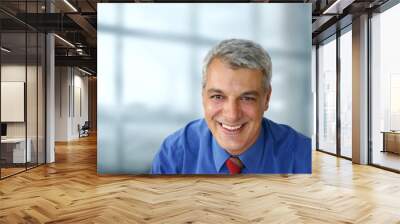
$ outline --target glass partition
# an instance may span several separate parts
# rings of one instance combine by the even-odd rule
[[[400,64],[398,60],[398,52],[400,52],[400,34],[397,27],[400,20],[400,5],[397,5],[384,12],[373,16],[371,20],[372,46],[372,53],[371,96],[371,119],[372,123],[371,127],[372,147],[372,163],[376,165],[400,171],[400,91]]]
[[[0,37],[1,55],[0,59],[1,103],[0,107],[1,115],[1,131],[2,135],[0,147],[0,177],[1,179],[6,177],[36,166],[45,162],[45,72],[44,68],[46,55],[45,50],[45,35],[34,28],[10,16],[0,12]],[[28,2],[19,1],[16,8],[15,3],[9,2],[1,2],[0,6],[15,8],[15,13],[40,13],[44,11],[44,5],[45,1],[34,1]]]
[[[318,92],[319,90],[318,99],[318,111],[319,115],[318,124],[318,149],[322,150],[327,152],[336,154],[336,91],[336,37],[332,36],[327,42],[320,45],[318,49]]]
[[[352,158],[352,36],[351,27],[350,25],[348,32],[346,32],[340,36],[340,115],[341,129],[340,134],[341,144],[340,146],[341,156]]]
[[[3,50],[1,50],[1,103],[1,121],[6,130],[2,135],[1,144],[1,157],[2,164],[1,176],[4,177],[26,170],[26,162],[30,162],[31,152],[26,150],[26,108],[25,104],[26,88],[26,76],[27,72],[26,59],[26,32],[17,32],[3,33],[1,34],[1,45]]]
[[[38,130],[37,137],[37,161],[39,165],[45,163],[45,123],[45,92],[46,94],[45,87],[46,87],[45,82],[45,62],[46,58],[45,45],[46,43],[45,34],[41,33],[38,33],[38,53],[37,76],[37,103],[38,101],[37,108],[37,132]]]
[[[38,43],[38,36],[36,32],[28,32],[27,35],[27,80],[26,84],[27,88],[27,96],[26,100],[27,108],[26,106],[27,114],[27,140],[28,145],[27,149],[30,150],[30,160],[28,161],[27,166],[29,168],[37,165],[37,159],[38,155],[37,150],[37,118],[38,114],[37,107],[37,85],[38,67],[37,65],[38,61],[38,57],[37,55],[38,51],[37,47]]]

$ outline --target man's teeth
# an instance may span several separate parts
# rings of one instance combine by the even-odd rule
[[[222,123],[222,127],[227,129],[230,130],[235,130],[239,129],[242,125],[232,126],[230,126],[223,124]]]

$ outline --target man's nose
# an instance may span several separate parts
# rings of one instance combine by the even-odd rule
[[[225,120],[225,121],[234,123],[235,122],[239,120],[241,116],[241,111],[239,103],[235,100],[230,100],[225,103],[223,113]]]

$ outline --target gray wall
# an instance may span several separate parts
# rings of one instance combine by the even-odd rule
[[[67,141],[79,138],[78,124],[82,126],[88,119],[88,77],[74,67],[56,67],[55,70],[56,75],[55,80],[55,141]]]

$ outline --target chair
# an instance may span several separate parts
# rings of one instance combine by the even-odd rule
[[[81,128],[79,124],[78,126],[79,134],[79,138],[82,137],[86,137],[90,134],[88,133],[90,128],[89,121],[85,121],[84,125],[81,126]]]

